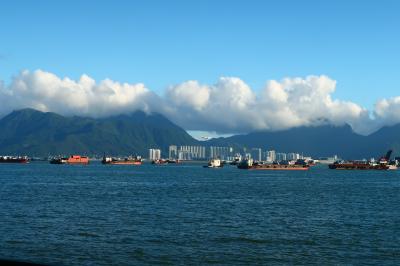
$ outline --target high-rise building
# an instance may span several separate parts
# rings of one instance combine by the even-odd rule
[[[277,161],[276,160],[276,154],[275,150],[269,150],[271,151],[267,151],[267,154],[266,161],[271,162]]]
[[[251,151],[251,158],[256,161],[262,161],[262,152],[261,148],[252,148]]]
[[[169,148],[169,159],[177,159],[178,157],[178,149],[176,145],[170,145]]]
[[[161,159],[161,150],[159,149],[149,149],[149,159],[152,160],[157,160]]]
[[[204,146],[180,146],[178,150],[177,151],[178,159],[183,160],[192,160],[205,159],[206,157],[206,150]]]
[[[287,159],[290,160],[296,160],[300,159],[300,154],[296,153],[288,153],[287,155]]]
[[[210,149],[210,158],[218,158],[222,160],[229,160],[233,158],[233,148],[229,147],[219,147],[211,146]]]
[[[287,156],[286,153],[276,153],[276,161],[280,162],[281,161],[285,161],[287,160]]]

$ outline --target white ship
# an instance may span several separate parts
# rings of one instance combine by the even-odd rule
[[[223,167],[223,165],[220,159],[211,159],[206,166],[203,167],[208,168],[218,168]]]

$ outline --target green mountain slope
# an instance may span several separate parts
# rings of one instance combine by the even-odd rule
[[[154,114],[148,115],[142,112],[136,112],[131,114],[114,116],[108,118],[98,119],[79,117],[66,117],[53,113],[46,113],[30,109],[23,109],[12,113],[0,120],[0,154],[27,154],[31,156],[46,156],[50,154],[86,154],[90,155],[108,153],[106,154],[119,155],[138,154],[147,157],[149,148],[160,148],[165,156],[170,144],[183,145],[196,145],[197,141],[190,136],[186,131],[171,122],[160,114]]]

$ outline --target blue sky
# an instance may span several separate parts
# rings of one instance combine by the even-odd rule
[[[334,97],[352,101],[370,109],[378,98],[399,96],[400,82],[400,15],[400,1],[306,1],[73,1],[3,1],[0,5],[0,79],[8,83],[11,77],[24,69],[32,70],[41,69],[63,76],[78,79],[84,72],[99,81],[105,78],[132,83],[142,82],[151,89],[161,94],[168,86],[192,79],[212,85],[220,76],[233,76],[241,78],[255,90],[260,90],[267,80],[310,75],[326,75],[338,82]]]

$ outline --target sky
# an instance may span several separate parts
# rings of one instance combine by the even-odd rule
[[[72,114],[74,109],[81,110],[76,113],[96,116],[99,112],[105,115],[109,110],[124,112],[137,108],[164,112],[171,119],[188,130],[234,133],[262,129],[279,129],[302,125],[313,125],[315,121],[328,120],[333,123],[348,123],[359,131],[369,132],[380,126],[400,122],[400,78],[400,15],[400,1],[389,0],[373,1],[284,1],[112,1],[17,1],[0,2],[0,98],[3,103],[0,113],[19,107],[36,107],[43,110]],[[88,98],[100,95],[98,89],[84,95],[85,99],[79,98],[79,90],[85,87],[80,82],[82,75],[104,88],[104,79],[120,85],[126,83],[135,88],[141,84],[159,102],[138,106],[139,97],[127,103],[120,100],[95,101]],[[264,121],[245,123],[245,117],[221,125],[216,121],[208,124],[207,118],[215,112],[231,111],[232,117],[241,117],[243,108],[253,110],[249,117],[258,121],[257,115],[264,116]],[[291,99],[300,96],[308,97],[313,106],[318,104],[317,98],[325,99],[325,106],[313,111],[324,112],[319,118],[305,111],[307,104]],[[39,79],[47,74],[72,81],[68,84],[60,83],[58,87],[47,83],[42,83],[46,88],[36,88],[35,78]],[[55,100],[54,91],[66,89],[71,90],[71,97],[83,102],[78,107],[69,102]],[[275,117],[283,120],[286,115],[299,117],[290,122],[278,124],[268,122]],[[112,91],[119,97],[128,98],[127,94],[132,95],[129,88],[121,91],[110,85]],[[239,93],[246,94],[227,102],[223,96],[218,96],[221,90],[226,94]],[[321,86],[312,81],[312,77],[333,81],[334,85]],[[286,92],[285,100],[268,97],[275,90]],[[366,130],[362,125],[369,117],[381,119]],[[342,114],[337,117],[335,108],[347,110],[350,114],[347,118]],[[23,94],[17,81],[22,79],[26,87]],[[298,89],[299,86],[314,86],[313,90]],[[274,88],[273,80],[281,85],[280,89]],[[115,105],[99,111],[104,104]],[[186,118],[178,117],[185,111]],[[69,87],[73,82],[79,88]]]

